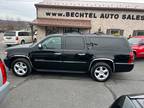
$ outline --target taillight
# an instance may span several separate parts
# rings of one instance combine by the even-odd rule
[[[2,83],[5,84],[7,80],[7,76],[5,67],[2,61],[0,59],[0,68],[2,73],[2,77],[3,79]]]
[[[20,38],[16,37],[16,41],[17,40]]]
[[[129,58],[128,63],[130,64],[134,62],[134,53],[132,52],[129,53]]]

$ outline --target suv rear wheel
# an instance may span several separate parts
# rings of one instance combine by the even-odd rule
[[[91,75],[92,79],[100,82],[103,82],[109,79],[111,75],[112,71],[111,67],[106,63],[102,62],[98,62],[100,63],[96,63],[92,68],[91,71]]]
[[[21,59],[17,59],[12,62],[12,72],[17,76],[22,77],[26,76],[30,74],[32,70],[30,65],[29,61],[23,58],[19,58]]]

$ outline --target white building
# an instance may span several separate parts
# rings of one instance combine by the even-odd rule
[[[136,35],[144,35],[144,4],[136,3],[127,3],[107,2],[86,1],[82,0],[43,0],[45,1],[39,3],[35,5],[37,12],[37,19],[34,20],[33,23],[37,27],[37,31],[39,38],[52,33],[60,33],[76,31],[80,32],[89,33],[102,32],[106,34],[112,34],[116,36],[123,35],[123,36]]]

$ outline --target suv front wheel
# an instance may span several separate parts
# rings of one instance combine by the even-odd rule
[[[92,68],[91,71],[91,75],[92,79],[100,82],[103,82],[109,79],[111,75],[112,71],[111,67],[106,63],[102,62],[98,62],[100,63],[96,63]]]
[[[12,62],[12,66],[11,69],[12,67],[12,72],[17,76],[22,77],[26,76],[31,73],[32,70],[30,64],[28,60],[23,58],[20,58],[15,60]]]

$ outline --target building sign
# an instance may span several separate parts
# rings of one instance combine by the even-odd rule
[[[46,12],[46,14],[45,12],[46,16],[51,17],[66,17],[81,18],[91,18],[98,19],[96,18],[105,19],[115,19],[130,20],[144,20],[144,15],[142,15],[136,14],[138,15],[134,14],[122,14],[114,13],[116,14],[110,13],[102,13],[98,14],[94,12]]]

